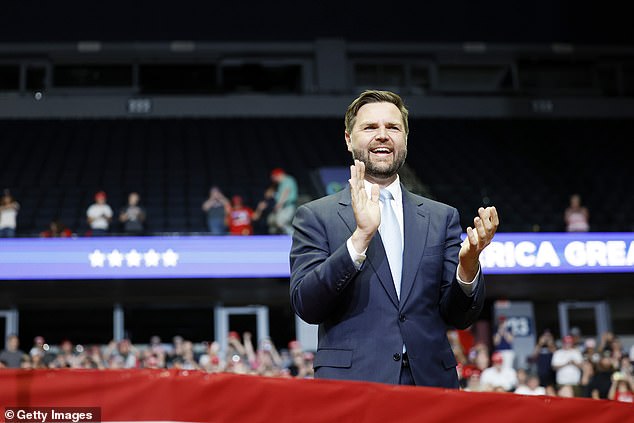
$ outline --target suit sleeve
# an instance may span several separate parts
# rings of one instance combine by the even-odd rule
[[[302,206],[297,210],[293,222],[293,240],[290,255],[291,274],[290,281],[290,293],[291,305],[295,313],[307,323],[318,324],[326,320],[342,301],[344,290],[358,272],[349,254],[345,242],[340,245],[330,245],[323,217],[320,218],[314,210],[306,206]]]
[[[484,305],[485,291],[485,286],[483,272],[480,270],[477,280],[473,282],[477,284],[474,293],[470,296],[466,295],[458,282],[457,277],[458,255],[462,241],[460,236],[461,232],[459,215],[456,209],[452,209],[452,213],[448,216],[447,231],[447,239],[445,245],[445,255],[443,269],[443,278],[441,287],[440,308],[440,313],[447,324],[458,329],[465,329],[474,323],[480,314]]]

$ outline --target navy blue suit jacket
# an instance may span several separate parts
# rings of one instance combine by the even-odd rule
[[[318,349],[314,361],[316,378],[359,380],[398,384],[401,367],[400,355],[405,344],[416,385],[458,388],[456,361],[446,335],[448,327],[465,328],[471,325],[481,312],[485,295],[485,286],[481,271],[475,292],[469,297],[463,291],[456,278],[461,229],[456,208],[410,193],[401,186],[403,194],[404,250],[400,302],[397,296],[383,245],[378,231],[368,247],[366,260],[360,270],[356,269],[345,243],[356,228],[349,188],[303,205],[297,211],[293,222],[294,232],[290,255],[291,267],[290,297],[293,310],[306,322],[319,325]]]

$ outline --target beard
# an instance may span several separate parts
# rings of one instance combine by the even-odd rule
[[[374,178],[383,179],[395,176],[405,162],[407,155],[407,146],[405,148],[397,152],[393,151],[393,159],[391,162],[383,161],[372,161],[370,154],[372,154],[366,149],[353,149],[352,153],[353,159],[359,160],[365,164],[365,174]]]

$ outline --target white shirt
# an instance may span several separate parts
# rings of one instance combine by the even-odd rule
[[[17,225],[17,218],[18,210],[15,208],[7,208],[0,211],[0,228],[10,228],[15,229]]]
[[[391,204],[395,213],[400,229],[402,242],[404,242],[404,225],[402,191],[398,174],[396,180],[385,188],[392,193],[393,199],[391,200]],[[346,243],[349,254],[357,269],[360,269],[366,258],[366,250],[360,253],[355,250],[350,237]],[[479,269],[473,281],[469,282],[463,282],[458,276],[457,279],[464,293],[469,296],[472,294],[476,286],[474,283],[478,278],[480,271]],[[371,197],[371,190],[372,184],[366,180],[364,182],[368,197]],[[380,225],[378,230],[381,235],[382,225]]]
[[[511,390],[517,383],[517,376],[516,371],[512,368],[502,366],[499,369],[494,366],[483,370],[480,379],[481,385],[488,386],[492,388],[501,387],[506,391]]]
[[[581,353],[575,347],[570,349],[559,349],[554,352],[551,362],[552,367],[564,366],[556,370],[556,382],[560,385],[575,385],[579,384],[581,377],[581,369],[577,366],[573,364],[566,364],[571,361],[580,365],[582,364],[583,360]]]
[[[87,210],[87,217],[93,219],[90,225],[92,229],[102,229],[107,230],[109,226],[108,219],[105,217],[111,218],[113,214],[111,207],[107,204],[98,204],[94,203]]]
[[[516,388],[514,392],[515,394],[526,395],[546,395],[545,387],[539,386],[534,389],[532,389],[526,385],[521,385]]]

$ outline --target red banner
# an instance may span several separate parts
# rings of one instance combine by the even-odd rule
[[[371,383],[272,378],[226,374],[212,374],[196,371],[151,370],[1,370],[0,375],[0,402],[3,423],[16,407],[50,407],[63,408],[98,407],[102,422],[142,421],[205,422],[299,422],[303,423],[320,422],[388,423],[395,422],[454,422],[463,421],[471,423],[512,422],[634,422],[634,405],[605,400],[524,396],[507,393],[476,393],[434,388],[395,386]]]

